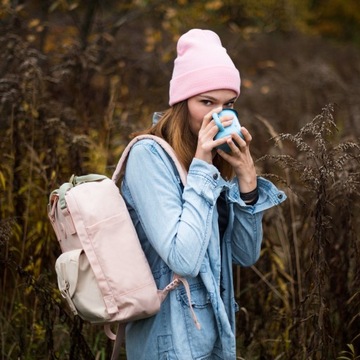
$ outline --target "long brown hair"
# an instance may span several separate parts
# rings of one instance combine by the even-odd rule
[[[189,115],[187,101],[185,100],[176,104],[164,111],[158,123],[145,130],[138,133],[135,135],[146,134],[150,134],[158,136],[167,141],[173,148],[177,155],[179,160],[188,171],[193,158],[194,158],[197,146],[197,136],[192,133],[189,123]],[[216,153],[212,163],[217,167],[223,177],[228,180],[234,176],[233,170],[230,164],[224,160]]]

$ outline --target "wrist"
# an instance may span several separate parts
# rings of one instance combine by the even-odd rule
[[[249,192],[253,190],[257,187],[257,175],[255,167],[251,167],[253,168],[246,169],[242,169],[243,171],[239,173],[236,174],[239,186],[240,192],[245,193]]]
[[[196,158],[200,160],[204,161],[210,164],[214,163],[213,162],[212,159],[213,161],[211,153],[209,154],[206,153],[201,151],[197,151],[195,154],[194,158]]]
[[[254,190],[244,193],[245,192],[240,192],[240,196],[243,201],[248,205],[254,205],[257,201],[259,197],[258,187],[256,186]]]
[[[257,175],[246,178],[246,180],[243,176],[240,180],[238,177],[238,181],[240,192],[243,193],[247,193],[252,191],[256,189],[257,187]]]

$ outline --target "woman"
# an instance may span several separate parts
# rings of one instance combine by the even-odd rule
[[[126,331],[127,359],[132,360],[175,359],[179,360],[202,359],[236,359],[235,314],[237,307],[234,297],[232,265],[250,266],[258,259],[262,240],[262,217],[263,211],[285,200],[286,196],[268,181],[257,176],[249,148],[252,137],[246,129],[242,126],[242,137],[235,133],[227,138],[214,140],[218,128],[212,118],[212,114],[226,108],[232,108],[240,93],[240,75],[216,34],[208,30],[193,29],[183,35],[178,41],[176,58],[170,86],[170,107],[163,115],[158,123],[145,132],[162,137],[173,147],[180,161],[188,171],[187,184],[183,186],[170,159],[155,141],[147,139],[136,143],[130,153],[122,186],[122,194],[130,210],[132,218],[159,289],[170,283],[175,273],[186,278],[190,286],[192,308],[201,327],[197,328],[194,324],[184,286],[180,286],[168,294],[158,314],[150,318],[128,324]],[[227,153],[216,148],[225,142],[229,145],[231,152]],[[232,116],[225,116],[221,119],[224,126],[232,124]]]

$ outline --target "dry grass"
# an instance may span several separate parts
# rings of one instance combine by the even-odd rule
[[[240,44],[238,32],[226,38],[241,66],[245,86],[239,99],[240,113],[254,136],[253,152],[260,172],[286,191],[288,199],[284,204],[266,213],[264,220],[264,243],[260,260],[252,268],[236,269],[235,287],[240,309],[237,317],[239,358],[248,360],[287,359],[359,359],[360,347],[359,315],[360,311],[359,176],[359,61],[360,55],[357,50],[337,47],[305,38],[260,35]],[[94,33],[86,45],[81,40],[59,44],[56,51],[46,50],[45,41],[29,42],[26,30],[19,31],[14,20],[0,38],[0,132],[1,136],[0,189],[0,337],[1,359],[107,359],[111,351],[111,345],[99,327],[88,325],[71,315],[58,293],[53,267],[60,250],[47,218],[46,209],[48,194],[72,174],[95,172],[110,174],[131,132],[148,124],[149,114],[165,105],[166,83],[171,63],[154,60],[169,58],[169,45],[164,40],[154,44],[154,52],[140,56],[139,49],[143,36],[136,27],[128,26],[138,43],[126,33]],[[325,105],[334,99],[339,105]],[[316,50],[316,61],[309,61]]]

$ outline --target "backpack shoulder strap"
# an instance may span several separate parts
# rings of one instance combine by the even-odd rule
[[[165,140],[157,136],[149,134],[144,135],[140,135],[131,140],[131,142],[127,145],[122,154],[120,158],[116,168],[113,174],[112,179],[116,184],[119,179],[122,171],[126,163],[128,156],[133,145],[139,141],[143,139],[151,139],[157,142],[170,157],[174,163],[175,166],[178,172],[183,185],[186,186],[187,173],[185,169],[178,159],[174,150]]]

